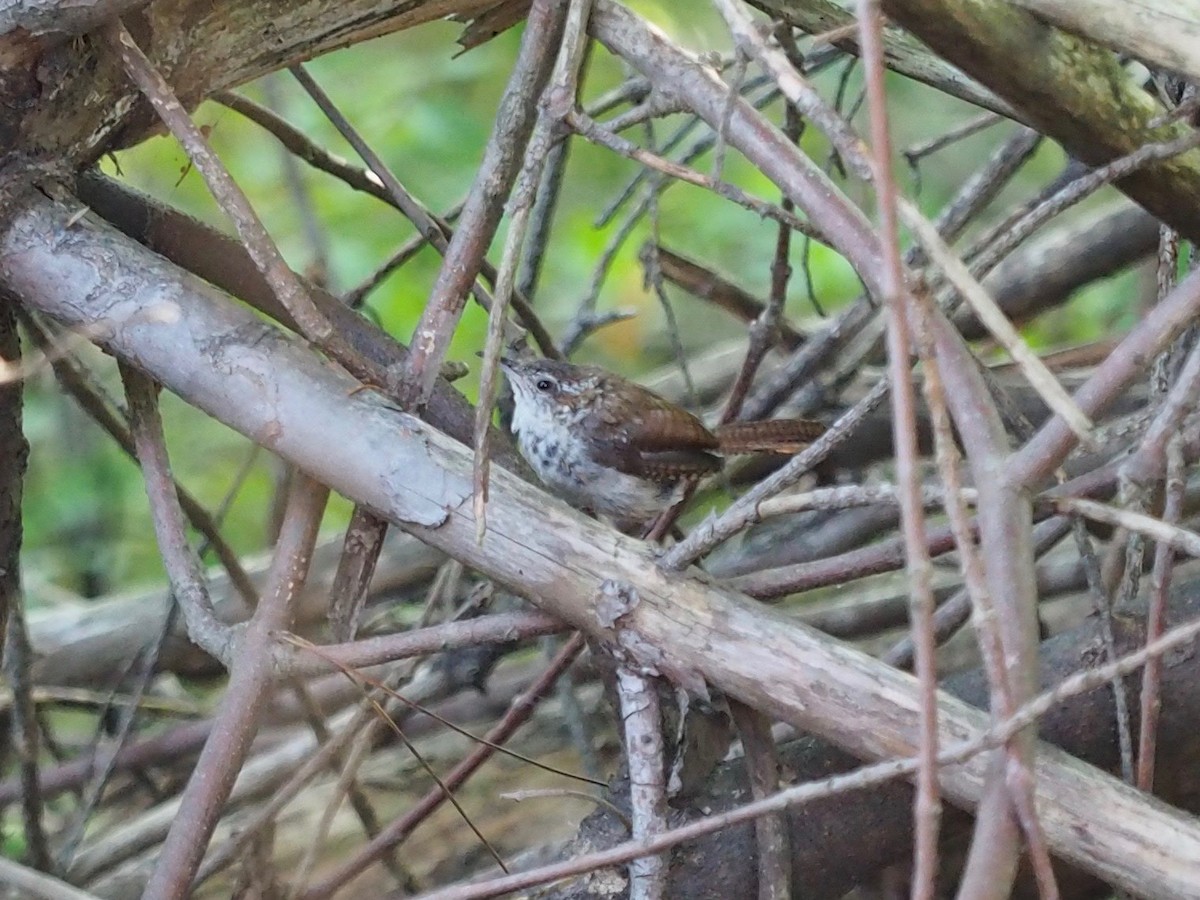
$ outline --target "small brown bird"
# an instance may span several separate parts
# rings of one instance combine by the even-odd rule
[[[776,420],[726,424],[710,430],[699,418],[647,389],[601,368],[548,360],[521,361],[507,357],[500,362],[513,388],[515,405],[512,424],[521,453],[549,488],[577,507],[609,516],[625,524],[642,524],[681,500],[688,483],[721,470],[724,456],[760,452],[795,453],[821,435],[826,426],[811,420]]]

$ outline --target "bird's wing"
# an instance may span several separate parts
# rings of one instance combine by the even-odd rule
[[[718,447],[717,439],[701,421],[640,386],[625,383],[620,387],[628,392],[629,403],[606,404],[581,423],[589,435],[597,462],[613,467],[625,473],[660,480],[707,475],[720,470],[722,461],[710,452]]]

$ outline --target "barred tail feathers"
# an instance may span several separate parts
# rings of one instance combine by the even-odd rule
[[[719,426],[715,430],[720,452],[731,455],[767,452],[790,454],[797,453],[821,436],[826,430],[826,426],[821,422],[803,419],[777,419],[749,422],[734,422]]]

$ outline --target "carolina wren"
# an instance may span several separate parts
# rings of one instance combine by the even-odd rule
[[[512,425],[522,455],[549,488],[573,505],[630,524],[643,524],[681,500],[688,483],[722,469],[722,455],[762,452],[795,453],[821,435],[826,426],[810,420],[776,420],[726,424],[710,430],[699,418],[643,387],[601,368],[548,360],[522,361],[507,357],[500,362],[511,384],[515,402]]]

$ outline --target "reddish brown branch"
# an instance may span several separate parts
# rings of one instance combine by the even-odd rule
[[[328,615],[331,635],[335,640],[350,641],[354,639],[365,599],[388,528],[387,522],[362,506],[356,506],[345,532],[343,547],[333,585]]]
[[[750,324],[763,315],[766,305],[739,287],[706,268],[660,245],[656,249],[661,274],[664,279],[690,294],[708,301],[729,313],[745,324]],[[782,320],[778,323],[779,341],[787,350],[795,350],[806,338],[787,322]],[[780,234],[788,234],[787,230],[781,226]]]
[[[916,433],[916,396],[911,374],[910,348],[913,343],[910,320],[931,351],[928,316],[922,316],[915,296],[905,289],[904,263],[901,256],[896,187],[892,167],[892,146],[886,105],[885,72],[881,42],[882,20],[878,0],[865,0],[859,4],[859,30],[870,117],[872,175],[876,189],[884,258],[883,293],[893,417],[893,432],[907,572],[911,595],[910,615],[915,651],[915,669],[921,689],[917,789],[914,811],[914,866],[911,897],[915,900],[932,900],[938,868],[938,836],[942,814],[937,765],[938,746],[937,679],[933,622],[934,603],[931,560],[924,543],[925,521]]]

